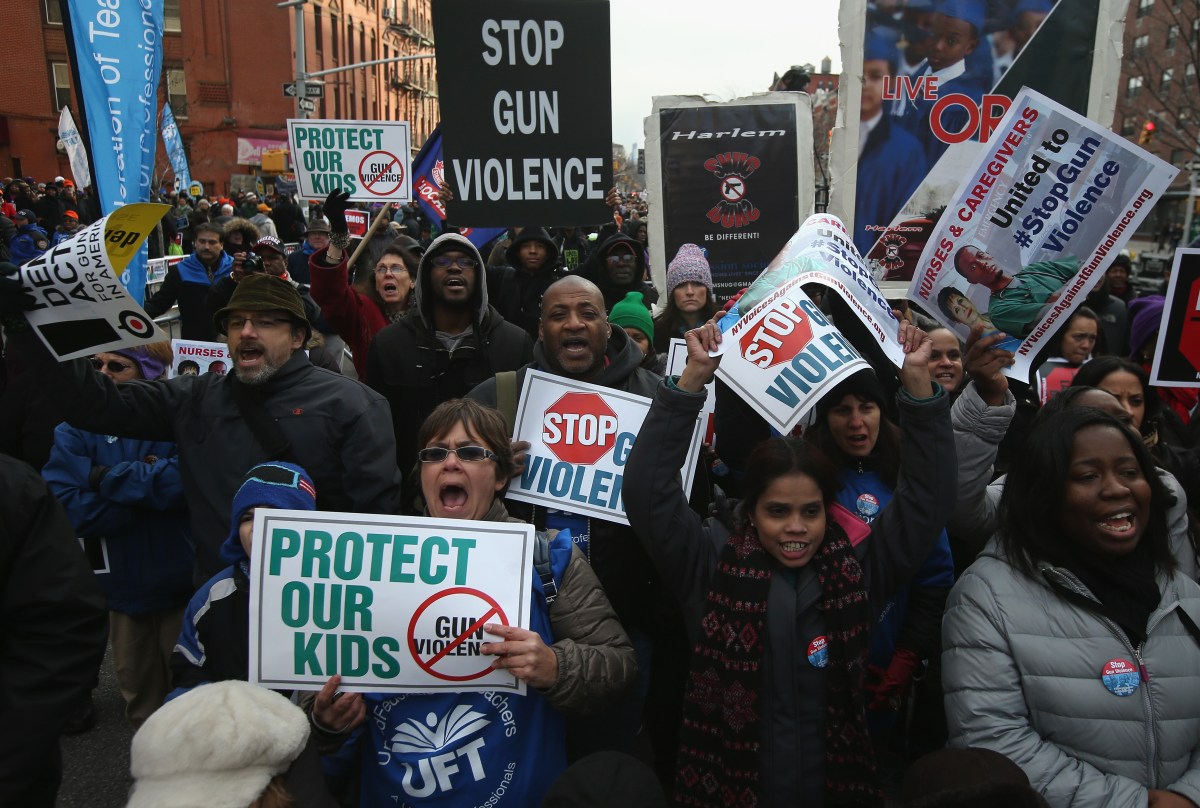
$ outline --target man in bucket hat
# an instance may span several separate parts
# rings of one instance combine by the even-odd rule
[[[227,376],[208,374],[117,385],[82,359],[62,363],[52,374],[49,356],[31,331],[12,335],[22,339],[21,355],[40,363],[55,397],[66,403],[66,420],[74,426],[102,434],[177,442],[181,472],[196,546],[197,584],[224,568],[218,550],[227,533],[229,504],[247,469],[266,460],[287,460],[308,469],[319,492],[318,509],[384,514],[398,512],[400,483],[390,411],[386,399],[358,382],[313,365],[302,348],[311,331],[299,293],[291,283],[268,274],[254,274],[241,281],[226,306],[214,315],[214,326],[225,339],[233,365]]]

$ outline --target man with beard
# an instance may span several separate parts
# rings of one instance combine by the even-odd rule
[[[231,273],[234,258],[223,251],[224,231],[219,225],[205,222],[194,226],[192,231],[194,252],[179,262],[168,267],[163,283],[157,292],[146,302],[145,310],[152,317],[161,316],[177,303],[179,307],[181,338],[186,340],[213,341],[216,333],[213,329],[206,302],[211,288]]]
[[[516,370],[532,360],[532,341],[522,329],[507,321],[488,302],[486,283],[481,282],[483,263],[480,253],[466,237],[449,232],[437,238],[420,260],[414,291],[414,302],[409,314],[381,330],[371,344],[366,375],[369,385],[387,398],[391,406],[400,469],[409,469],[416,460],[418,431],[427,416],[443,401],[463,396],[498,372]],[[409,475],[403,505],[409,507],[421,484],[417,476]]]
[[[598,718],[569,723],[568,753],[571,760],[591,752],[609,749],[629,751],[642,718],[642,707],[650,684],[651,646],[663,695],[654,699],[656,715],[647,717],[657,752],[666,756],[673,743],[669,736],[678,726],[659,732],[663,725],[670,725],[673,705],[682,695],[687,650],[678,616],[636,534],[627,526],[566,511],[505,500],[510,515],[544,529],[569,529],[573,540],[588,559],[634,645],[639,672],[635,687]],[[468,397],[498,409],[511,423],[527,373],[530,368],[652,399],[660,377],[641,366],[644,353],[621,328],[610,327],[602,292],[594,283],[578,275],[569,275],[550,286],[542,299],[539,341],[533,346],[534,362],[517,371],[514,378],[493,377],[471,391]],[[515,391],[505,392],[501,387],[515,386]],[[525,450],[527,442],[513,448]],[[506,412],[510,400],[514,412]]]
[[[246,470],[269,459],[286,460],[309,469],[319,492],[318,509],[394,515],[399,507],[400,476],[395,465],[395,448],[387,400],[360,383],[313,365],[302,348],[312,332],[295,286],[268,274],[253,274],[240,281],[227,306],[213,317],[217,332],[225,336],[233,371],[224,377],[210,373],[158,381],[138,381],[117,385],[82,359],[55,365],[31,330],[13,336],[22,339],[22,354],[41,368],[54,395],[66,404],[66,421],[76,427],[101,434],[176,442],[179,448],[180,467],[196,550],[196,578],[198,585],[227,566],[218,555],[228,531],[229,505]],[[12,308],[11,294],[0,294],[0,307]]]

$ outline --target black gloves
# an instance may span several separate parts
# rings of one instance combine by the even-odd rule
[[[345,217],[345,212],[348,207],[349,192],[334,190],[327,197],[323,205],[324,214],[330,224],[331,234],[348,234],[348,227]]]

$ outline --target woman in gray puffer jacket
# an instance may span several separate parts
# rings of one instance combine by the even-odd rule
[[[954,587],[943,624],[943,672],[951,746],[989,747],[1018,763],[1051,806],[1190,808],[1200,805],[1200,586],[1178,572],[1169,548],[1165,515],[1168,495],[1143,444],[1109,414],[1083,406],[1053,415],[1040,425],[1010,471],[1000,505],[1000,535]]]

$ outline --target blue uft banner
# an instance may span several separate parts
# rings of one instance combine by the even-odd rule
[[[169,104],[164,104],[161,119],[161,129],[162,137],[168,158],[176,177],[176,192],[186,192],[191,184],[190,173],[181,137],[174,117]]]
[[[156,138],[155,108],[162,61],[163,0],[111,1],[103,3],[68,3],[72,51],[79,80],[77,90],[88,125],[95,187],[103,214],[112,213],[117,207],[149,199]],[[144,246],[120,278],[139,305],[144,297],[146,254]]]
[[[439,187],[444,182],[444,168],[442,156],[442,140],[439,124],[429,136],[412,165],[413,195],[422,209],[440,228],[444,228],[446,216],[446,207],[438,197]],[[483,246],[504,232],[504,228],[471,228],[462,226],[459,222],[452,222],[462,234],[478,247]]]

